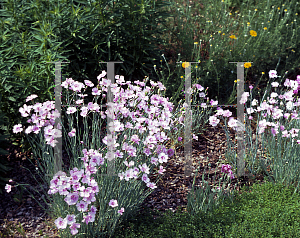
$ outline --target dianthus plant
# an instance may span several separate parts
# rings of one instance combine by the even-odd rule
[[[292,89],[287,91],[283,90],[284,94],[278,95],[283,91],[276,93],[278,92],[272,92],[268,98],[261,103],[257,109],[247,108],[247,113],[251,116],[247,117],[251,120],[254,118],[251,115],[253,113],[258,113],[260,117],[256,117],[261,119],[261,113],[265,119],[258,121],[258,129],[257,127],[258,134],[263,134],[268,125],[271,127],[271,132],[274,138],[279,132],[279,127],[282,132],[282,138],[297,137],[299,129],[293,128],[289,131],[284,128],[292,121],[288,121],[289,118],[294,119],[299,119],[297,107],[300,105],[300,99],[296,100],[293,94],[297,94],[300,84],[300,75],[298,75],[296,80],[289,80],[287,77],[284,83],[284,87],[289,87]],[[238,121],[229,116],[231,116],[232,113],[228,111],[223,111],[222,109],[218,109],[216,114],[210,117],[210,124],[215,127],[220,121],[216,116],[230,117],[228,125],[230,127],[238,128]],[[240,104],[245,104],[250,93],[245,91],[240,100]],[[269,70],[269,78],[277,78],[277,74],[276,70]],[[272,82],[271,84],[273,88],[277,88],[280,84],[277,82]],[[258,102],[255,98],[251,103],[252,106],[258,106]],[[294,140],[300,145],[300,140],[293,139],[292,142],[292,147]],[[265,120],[268,119],[268,114],[273,122]],[[253,86],[248,86],[252,91]],[[286,120],[281,118],[283,116]],[[252,99],[252,94],[250,90],[251,96]],[[276,100],[277,96],[279,100]]]
[[[117,83],[123,85],[127,84],[131,90],[120,89],[116,84],[111,84],[111,81],[103,78],[106,74],[104,70],[98,77],[98,81],[102,80],[97,86],[92,89],[92,94],[98,98],[102,91],[106,91],[110,85],[111,90],[115,97],[112,103],[107,104],[114,109],[119,117],[118,119],[130,116],[135,125],[129,122],[124,125],[120,121],[115,119],[114,123],[108,125],[111,132],[118,132],[122,131],[123,140],[129,140],[129,143],[125,142],[122,143],[122,151],[125,151],[125,155],[119,150],[114,153],[115,158],[126,158],[123,162],[129,169],[124,172],[118,172],[120,180],[138,179],[139,175],[149,188],[153,189],[157,187],[155,183],[151,183],[148,176],[154,165],[159,165],[158,173],[162,175],[165,170],[161,164],[167,162],[169,157],[173,156],[174,152],[172,149],[167,150],[164,146],[158,144],[169,139],[161,129],[169,129],[173,122],[170,118],[173,106],[168,100],[156,94],[151,96],[153,88],[146,87],[142,92],[140,87],[131,85],[131,82],[124,82],[124,77],[116,75]],[[95,179],[91,175],[97,173],[98,167],[105,163],[104,159],[108,158],[108,151],[104,157],[100,150],[86,149],[82,149],[83,154],[84,168],[79,169],[75,167],[70,172],[70,177],[66,176],[65,172],[59,171],[53,178],[50,183],[50,189],[48,194],[54,194],[58,192],[61,195],[66,196],[65,201],[68,205],[75,205],[80,214],[74,215],[69,214],[64,219],[60,217],[54,222],[59,229],[64,229],[69,225],[73,235],[77,234],[80,224],[76,222],[76,217],[83,213],[83,223],[95,222],[96,206],[89,206],[96,201],[95,195],[99,193],[99,187]],[[58,141],[54,139],[62,136],[60,124],[57,128],[53,128],[56,118],[60,116],[57,110],[49,112],[50,110],[55,109],[55,105],[53,101],[47,101],[44,103],[37,103],[32,106],[24,105],[19,111],[23,117],[28,117],[32,108],[35,112],[27,122],[37,123],[28,127],[25,131],[26,135],[32,132],[38,134],[43,126],[46,143],[54,147]],[[93,87],[94,85],[91,81],[85,80],[85,85],[68,77],[61,85],[65,88],[80,93],[82,88]],[[144,161],[138,165],[138,167],[130,168],[136,163],[137,151],[133,144],[144,145],[142,158],[152,155],[150,168]],[[99,113],[99,106],[97,103],[89,102],[87,107],[81,106],[81,116],[86,117],[89,111]],[[104,137],[103,141],[107,146],[111,146],[115,149],[120,149],[117,136],[113,142],[113,137],[110,135]],[[13,133],[17,133],[23,131],[22,124],[14,125]],[[151,86],[158,86],[160,91],[166,89],[160,82],[156,83],[150,81]],[[113,208],[118,206],[118,201],[112,198],[108,204]],[[77,107],[68,107],[66,114],[72,114],[77,111]],[[149,134],[143,142],[144,137],[140,138],[137,134],[137,129],[140,135],[149,130]],[[112,110],[108,110],[105,112],[110,119],[115,116]],[[68,134],[70,137],[75,136],[76,129],[74,127]],[[129,107],[136,109],[143,109],[145,115],[139,111],[130,111]],[[26,102],[34,99],[38,95],[32,95],[27,98]],[[136,84],[144,87],[146,82],[135,81]],[[83,99],[78,99],[75,103],[79,105],[83,104]],[[135,134],[130,137],[129,129],[135,130]],[[122,215],[125,210],[122,206],[118,213]],[[106,118],[103,111],[101,111],[101,119]],[[203,89],[201,85],[195,84],[198,89]],[[82,98],[87,95],[82,94],[78,94]],[[134,159],[129,162],[131,156]],[[163,109],[159,108],[160,103]],[[195,134],[192,138],[196,139]],[[150,97],[150,104],[148,101]]]

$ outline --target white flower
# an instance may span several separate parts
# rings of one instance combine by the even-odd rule
[[[293,106],[293,102],[290,101],[286,103],[287,110],[292,110],[294,105]]]

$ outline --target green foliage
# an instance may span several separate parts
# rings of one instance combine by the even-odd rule
[[[3,177],[8,171],[12,170],[12,167],[9,167],[9,163],[6,158],[3,157],[8,154],[8,151],[5,150],[9,147],[9,144],[7,138],[8,135],[3,133],[3,128],[2,130],[3,125],[7,124],[7,122],[4,117],[2,112],[0,111],[0,153],[0,194],[4,193],[3,192],[2,190],[5,186],[9,179],[4,177]],[[0,96],[0,102],[2,98],[2,97],[1,93]]]
[[[148,75],[154,74],[153,65],[162,52],[156,49],[156,45],[163,42],[157,37],[155,39],[154,35],[160,35],[164,32],[158,29],[158,25],[165,21],[165,19],[170,15],[160,9],[169,4],[164,1],[145,0],[133,1],[126,1],[104,1],[82,4],[79,6],[72,8],[74,12],[64,12],[63,16],[66,20],[62,21],[61,30],[61,36],[65,46],[70,52],[68,58],[71,63],[67,65],[63,73],[65,75],[81,82],[85,79],[88,79],[95,83],[97,82],[97,77],[103,70],[107,71],[105,63],[98,62],[120,61],[124,63],[115,63],[115,74],[124,76],[126,81],[140,80]],[[77,16],[73,16],[76,11]],[[93,97],[87,97],[89,100]]]
[[[28,119],[20,117],[19,108],[23,106],[27,97],[32,94],[38,94],[40,101],[53,100],[54,82],[54,64],[45,63],[50,61],[65,60],[66,58],[59,55],[63,50],[59,48],[60,42],[49,39],[47,35],[55,35],[59,24],[58,19],[48,23],[42,13],[46,13],[44,5],[49,1],[38,2],[12,1],[2,2],[3,9],[0,10],[1,29],[0,46],[0,71],[1,79],[0,92],[3,96],[0,107],[9,122],[5,130],[10,136],[10,141],[14,141],[13,144],[23,147],[23,152],[28,151],[30,146],[23,135],[19,142],[15,141],[21,134],[12,134],[13,125],[20,123],[24,125]],[[36,13],[36,9],[42,10]]]
[[[202,211],[193,216],[179,209],[174,215],[170,210],[155,220],[153,219],[153,215],[162,215],[157,211],[153,212],[146,208],[146,215],[142,216],[138,215],[124,223],[116,230],[116,238],[121,237],[217,237],[299,237],[299,194],[293,194],[294,187],[286,187],[281,184],[276,185],[268,182],[259,185],[255,184],[250,188],[250,192],[246,192],[247,187],[243,187],[240,195],[235,191],[235,198],[233,201],[228,198],[222,201],[219,206],[208,212]]]

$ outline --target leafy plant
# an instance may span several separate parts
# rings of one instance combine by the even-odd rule
[[[9,146],[9,144],[7,138],[8,135],[3,133],[3,128],[2,130],[3,125],[7,124],[7,120],[5,120],[5,118],[2,112],[0,111],[0,154],[0,187],[1,185],[0,194],[2,194],[3,193],[2,188],[4,188],[5,185],[9,179],[4,177],[6,173],[12,170],[12,167],[9,166],[9,162],[7,160],[4,156],[8,154],[8,151],[6,150]],[[0,93],[0,101],[1,103],[2,96]]]
[[[2,3],[2,9],[0,9],[0,33],[0,74],[1,78],[0,91],[3,97],[1,101],[0,108],[8,120],[7,126],[3,129],[7,132],[11,132],[14,124],[19,120],[18,115],[18,108],[23,105],[26,98],[32,94],[38,94],[40,99],[46,100],[53,99],[54,77],[53,64],[45,63],[59,60],[63,61],[67,58],[60,56],[62,49],[57,47],[62,43],[50,40],[47,37],[57,31],[54,26],[60,23],[53,21],[52,24],[48,24],[42,14],[40,14],[45,11],[44,4],[49,1],[35,2],[35,3],[23,1],[7,1]],[[22,148],[22,152],[28,151],[31,147],[24,137],[18,142],[16,136],[10,134],[10,141]],[[30,12],[30,6],[41,10],[40,13]],[[27,122],[22,117],[22,122]]]

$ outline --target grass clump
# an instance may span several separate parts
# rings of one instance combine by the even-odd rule
[[[186,212],[181,212],[180,209],[174,214],[170,211],[155,220],[148,215],[159,213],[151,212],[147,208],[147,216],[129,220],[127,223],[116,231],[116,238],[121,237],[196,237],[300,237],[300,212],[299,193],[294,193],[294,187],[287,187],[282,184],[274,184],[271,182],[266,182],[262,184],[255,183],[251,188],[247,186],[243,187],[240,195],[238,191],[234,191],[234,199],[225,198],[217,207],[208,212],[199,211],[196,215],[192,216]],[[125,228],[127,224],[129,228]]]

